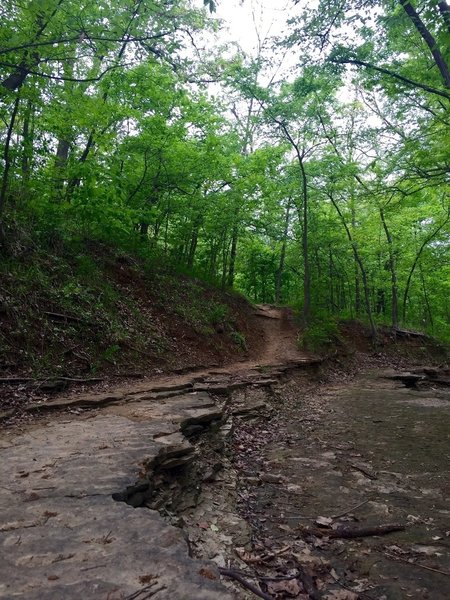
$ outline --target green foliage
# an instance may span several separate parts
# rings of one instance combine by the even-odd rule
[[[215,303],[210,307],[209,316],[209,320],[213,326],[219,325],[223,323],[228,318],[229,310],[227,306],[223,304],[219,304]]]
[[[230,335],[233,341],[242,349],[246,351],[248,349],[246,340],[245,335],[238,331],[232,331]]]
[[[84,319],[100,322],[106,353],[137,336],[132,345],[141,350],[139,336],[114,316],[120,306],[145,321],[137,305],[117,293],[116,287],[104,278],[106,246],[133,271],[137,261],[151,284],[157,286],[177,316],[208,336],[221,325],[244,347],[224,305],[206,296],[201,284],[175,285],[167,273],[193,274],[224,289],[235,287],[255,301],[298,304],[329,316],[311,322],[304,342],[311,346],[326,344],[335,318],[346,316],[423,329],[449,340],[449,226],[448,157],[450,153],[447,68],[450,45],[445,17],[432,1],[367,4],[322,0],[313,7],[294,2],[285,38],[277,43],[293,54],[301,43],[301,57],[291,73],[273,72],[277,45],[252,59],[240,51],[215,57],[213,51],[188,54],[186,46],[219,25],[208,17],[217,3],[206,0],[196,8],[186,0],[162,5],[156,0],[135,4],[124,0],[78,3],[73,1],[6,2],[2,13],[0,79],[0,180],[0,274],[16,277],[15,292],[19,298],[45,290],[45,301],[63,311],[82,311]],[[216,79],[223,92],[213,94],[203,80]],[[416,8],[423,27],[410,17]],[[155,351],[166,343],[155,336]],[[431,49],[425,28],[435,41]],[[4,300],[14,311],[14,298]]]
[[[300,348],[315,352],[324,352],[335,346],[340,340],[338,325],[337,321],[327,313],[315,316],[312,321],[299,335],[298,342]]]

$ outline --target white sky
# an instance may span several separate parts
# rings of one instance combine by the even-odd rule
[[[222,31],[221,38],[225,41],[236,41],[247,54],[256,55],[258,46],[258,34],[261,41],[269,36],[278,35],[285,31],[285,22],[293,5],[292,0],[218,0],[217,11],[211,16],[223,19],[228,33]]]

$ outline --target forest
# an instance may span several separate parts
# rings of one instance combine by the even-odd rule
[[[291,0],[279,14],[282,34],[271,35],[259,30],[256,52],[248,53],[223,32],[215,0],[5,0],[1,6],[0,57],[0,244],[2,280],[33,284],[44,276],[36,275],[35,254],[48,255],[79,247],[80,239],[97,241],[159,261],[225,289],[236,289],[252,301],[295,306],[306,325],[355,317],[367,323],[375,339],[379,324],[425,331],[443,340],[450,340],[449,180],[450,168],[450,5],[444,0],[319,0],[315,3]]]

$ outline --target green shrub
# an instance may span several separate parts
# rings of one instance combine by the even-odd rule
[[[301,348],[313,351],[322,351],[326,350],[331,346],[335,344],[339,341],[339,332],[337,322],[329,315],[322,315],[316,317],[311,323],[298,337],[298,343]]]
[[[228,308],[226,305],[217,303],[212,306],[209,315],[209,319],[212,325],[216,325],[224,322],[228,315]]]
[[[234,343],[238,345],[243,350],[247,351],[248,347],[247,346],[245,335],[238,331],[231,331],[230,336]]]

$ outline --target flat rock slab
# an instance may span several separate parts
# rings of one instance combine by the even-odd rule
[[[97,599],[119,600],[146,588],[153,593],[152,598],[223,600],[232,598],[218,582],[218,574],[211,565],[190,559],[186,542],[181,531],[168,525],[157,512],[144,508],[136,509],[112,499],[112,495],[137,482],[142,465],[170,453],[172,440],[175,454],[188,451],[190,445],[179,436],[180,426],[189,419],[200,419],[203,424],[220,417],[220,412],[207,394],[186,394],[144,413],[133,419],[126,415],[101,413],[90,417],[56,422],[35,428],[18,436],[4,433],[0,441],[0,505],[2,517],[0,528],[0,598],[20,598],[46,600]]]

